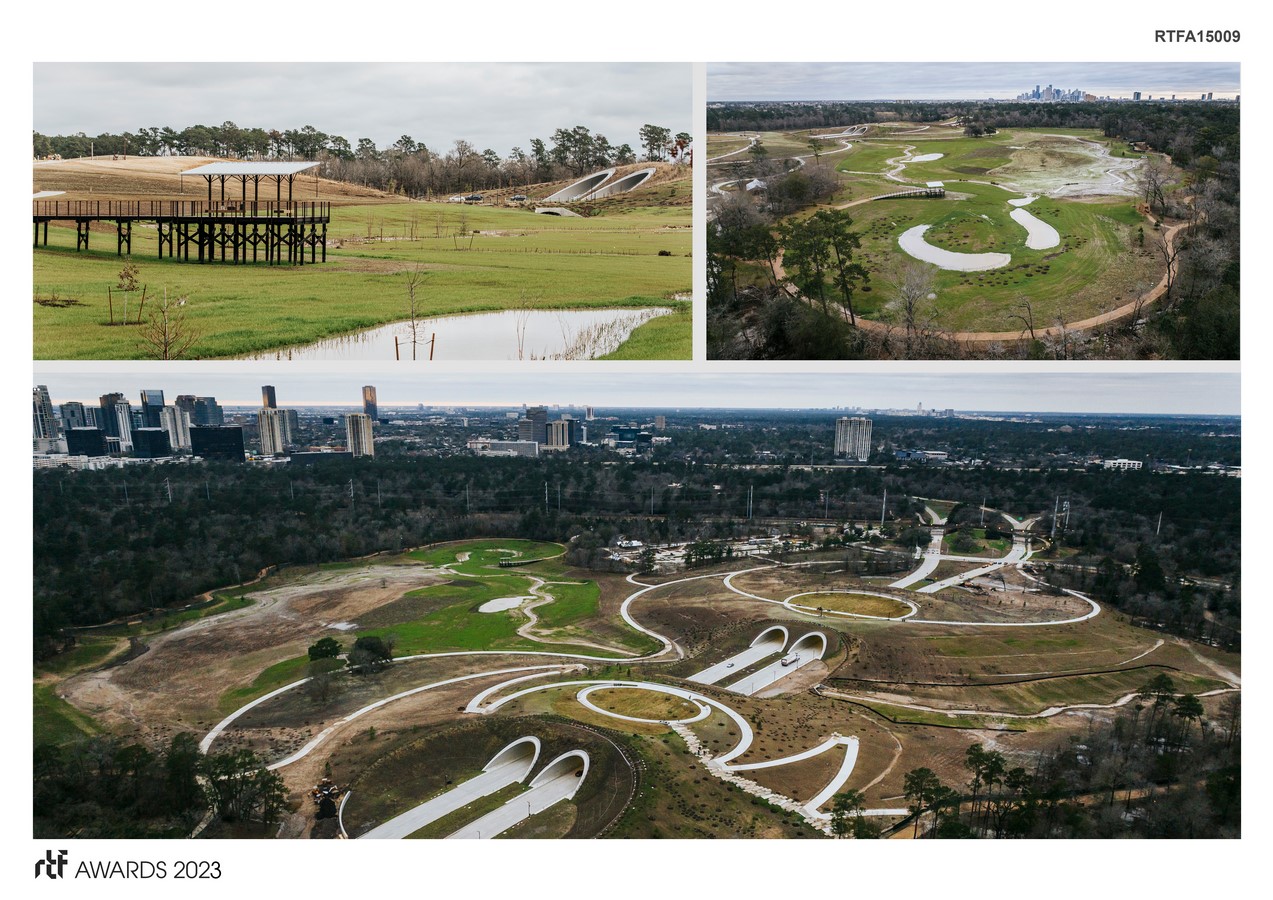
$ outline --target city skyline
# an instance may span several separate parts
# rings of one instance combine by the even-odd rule
[[[1131,100],[1134,91],[1157,98],[1175,94],[1183,99],[1197,99],[1200,93],[1213,93],[1216,99],[1231,99],[1241,92],[1239,63],[1176,63],[1132,62],[1090,63],[812,63],[747,63],[716,63],[708,65],[708,102],[748,101],[957,100],[1011,99],[1040,83],[1078,87],[1091,94]]]
[[[262,385],[273,384],[281,407],[362,407],[362,386],[373,381],[381,408],[424,405],[446,407],[579,406],[682,409],[833,409],[837,407],[871,409],[955,408],[964,411],[1152,415],[1240,415],[1240,379],[1237,373],[1018,373],[1008,383],[993,373],[864,375],[860,373],[778,374],[737,373],[733,374],[647,373],[636,383],[630,374],[603,374],[592,377],[586,387],[571,373],[523,373],[512,383],[507,375],[433,374],[426,383],[417,375],[339,375],[316,373],[280,376],[275,369],[228,373],[152,373],[120,370],[100,373],[35,373],[32,386],[47,385],[55,406],[70,401],[97,403],[103,393],[119,390],[128,398],[145,389],[161,388],[166,393],[216,396],[222,406],[260,408]],[[817,378],[817,392],[809,391],[811,377]]]

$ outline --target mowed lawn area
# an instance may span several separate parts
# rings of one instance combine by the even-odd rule
[[[439,203],[435,202],[333,207],[327,262],[303,267],[158,261],[155,230],[140,224],[134,227],[131,261],[140,268],[138,282],[147,286],[147,313],[164,294],[187,297],[187,322],[198,337],[185,358],[226,358],[307,343],[408,318],[406,279],[418,269],[424,274],[416,293],[421,317],[517,309],[564,309],[668,306],[672,297],[692,290],[690,207],[620,207],[590,218],[546,216],[523,210]],[[107,288],[116,285],[125,260],[116,255],[113,223],[105,223],[92,234],[90,251],[76,253],[74,228],[49,227],[49,247],[34,250],[34,356],[38,359],[153,359],[136,325],[110,327]],[[689,316],[676,314],[641,337],[642,358],[689,358],[691,342]],[[121,318],[123,297],[116,290],[115,319]],[[134,318],[139,294],[129,299],[130,320]]]
[[[855,295],[855,312],[880,321],[895,320],[893,283],[899,269],[912,261],[898,246],[899,237],[914,226],[929,225],[924,241],[955,253],[1008,253],[1012,262],[999,269],[967,273],[933,268],[936,327],[956,331],[1021,331],[1030,315],[1036,328],[1085,319],[1130,302],[1157,284],[1164,267],[1153,246],[1157,233],[1152,222],[1137,211],[1135,196],[1039,197],[1023,209],[1058,231],[1061,243],[1039,251],[1026,248],[1027,229],[1010,218],[1010,201],[1023,195],[1002,185],[1002,181],[1052,179],[1058,184],[1091,182],[1118,162],[1098,155],[1101,145],[1115,157],[1127,157],[1119,143],[1090,130],[1068,129],[1046,130],[1013,129],[981,139],[936,134],[857,143],[835,162],[845,186],[832,205],[856,201],[931,181],[943,181],[947,192],[945,199],[912,198],[883,200],[854,206],[848,211],[863,241],[859,258],[871,275],[871,283]],[[938,159],[906,164],[896,180],[882,177],[896,166],[887,162],[908,153],[916,155],[942,154]],[[1121,169],[1123,182],[1135,176]]]
[[[1023,298],[1030,300],[1036,327],[1044,328],[1060,318],[1073,322],[1128,302],[1157,283],[1162,268],[1152,249],[1154,230],[1137,212],[1130,198],[1086,201],[1037,199],[1025,209],[1058,231],[1059,245],[1038,251],[1026,248],[1026,228],[1009,218],[1008,199],[1019,196],[1001,188],[982,184],[948,183],[945,199],[892,199],[855,206],[849,211],[861,239],[860,260],[871,275],[871,289],[855,295],[855,310],[866,317],[888,320],[891,314],[889,283],[898,264],[912,259],[897,246],[900,234],[918,225],[931,225],[924,238],[933,245],[959,253],[1007,252],[1013,258],[1007,266],[978,273],[933,269],[939,327],[956,330],[1010,331],[1022,328],[1018,315]]]

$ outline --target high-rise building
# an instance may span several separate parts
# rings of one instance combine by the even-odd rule
[[[541,444],[546,444],[548,440],[548,414],[545,407],[535,407],[526,409],[525,418],[519,421],[519,440],[529,440]]]
[[[93,407],[85,407],[81,402],[71,401],[58,406],[61,417],[61,425],[64,431],[68,431],[72,428],[96,427],[98,421]]]
[[[261,387],[262,395],[262,407],[268,409],[277,409],[276,393],[274,385],[266,385]]]
[[[545,449],[554,450],[566,449],[584,441],[584,427],[581,421],[564,415],[561,419],[546,423],[546,429],[544,445]]]
[[[1133,101],[1141,101],[1141,92],[1136,90],[1133,94]]]
[[[378,420],[378,410],[376,388],[370,385],[362,387],[364,412],[373,422]]]
[[[219,405],[214,397],[196,397],[196,410],[199,414],[202,421],[200,423],[208,426],[219,427],[225,425],[223,408]]]
[[[374,456],[373,423],[373,418],[365,413],[350,413],[345,416],[345,420],[347,435],[347,448],[353,457]],[[373,393],[373,406],[374,404],[374,388]]]
[[[655,425],[657,430],[661,432],[666,430],[666,417],[662,415],[655,416]]]
[[[840,417],[836,423],[835,446],[835,456],[843,456],[863,461],[869,458],[871,447],[872,420],[864,417]]]
[[[59,427],[54,412],[47,386],[40,385],[33,389],[33,439],[51,440],[59,436]]]
[[[107,438],[116,438],[119,442],[119,450],[123,453],[130,452],[132,448],[131,434],[132,430],[132,417],[130,403],[119,393],[109,393],[100,397],[99,424]]]
[[[106,437],[102,429],[95,427],[72,427],[66,433],[68,455],[78,456],[103,457],[107,455]]]
[[[262,455],[271,456],[283,453],[285,446],[283,434],[283,417],[280,410],[275,408],[263,407],[258,412],[257,419],[261,451]]]
[[[147,389],[141,391],[141,427],[150,428],[161,428],[161,415],[165,404],[162,390]]]
[[[190,433],[191,423],[189,413],[183,408],[173,405],[164,408],[161,415],[161,422],[168,435],[170,446],[176,450],[191,450]]]
[[[242,426],[231,426],[193,425],[190,429],[191,447],[193,455],[206,459],[225,460],[243,462],[245,458]]]
[[[154,428],[145,427],[137,429],[132,433],[133,443],[133,453],[135,457],[152,459],[172,456],[172,450],[167,431],[163,428],[158,427]]]
[[[222,407],[217,403],[215,397],[198,397],[191,395],[182,395],[177,397],[175,405],[187,412],[192,426],[224,426],[224,415]]]
[[[547,423],[546,438],[543,449],[552,450],[564,450],[570,447],[570,420],[558,420]]]
[[[585,409],[585,419],[588,421],[592,421],[596,418],[594,408],[591,406],[586,406]]]
[[[299,432],[299,418],[297,410],[293,409],[286,409],[278,411],[282,414],[282,422],[283,442],[286,447],[294,447],[297,443],[297,436]]]

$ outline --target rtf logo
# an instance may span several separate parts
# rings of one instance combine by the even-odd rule
[[[35,877],[39,878],[42,871],[51,879],[62,878],[67,859],[67,850],[59,850],[55,860],[52,850],[46,850],[46,859],[38,860],[35,864]]]

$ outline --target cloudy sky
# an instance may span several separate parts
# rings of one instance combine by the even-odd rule
[[[1159,97],[1197,95],[1204,91],[1228,99],[1241,92],[1238,63],[841,63],[708,63],[708,101],[743,100],[1009,99],[1040,85],[1069,90],[1078,89],[1101,96],[1130,97],[1133,90]]]
[[[332,373],[316,367],[257,367],[239,362],[227,367],[169,363],[164,368],[36,372],[33,384],[47,384],[54,404],[75,400],[96,403],[102,394],[119,390],[135,402],[142,388],[161,388],[169,400],[182,393],[216,396],[222,404],[260,406],[260,385],[273,384],[281,406],[361,405],[361,385],[375,384],[381,406],[425,404],[436,405],[508,406],[546,404],[665,408],[828,408],[847,405],[871,408],[952,408],[969,411],[1092,412],[1229,415],[1240,411],[1239,377],[1235,374],[1020,373],[1006,379],[1000,374],[774,374],[598,373],[593,368],[585,380],[576,372],[538,372],[528,368],[515,375],[442,374],[431,369],[427,375]]]
[[[310,63],[37,63],[34,67],[34,130],[46,134],[103,134],[166,126],[179,130],[193,124],[220,124],[229,120],[242,127],[298,129],[307,124],[355,143],[366,136],[383,148],[405,134],[437,151],[446,151],[458,138],[505,155],[516,145],[526,150],[532,137],[548,140],[555,129],[584,125],[617,145],[626,142],[639,149],[638,130],[646,123],[669,127],[673,133],[692,130],[690,65],[674,63]]]

